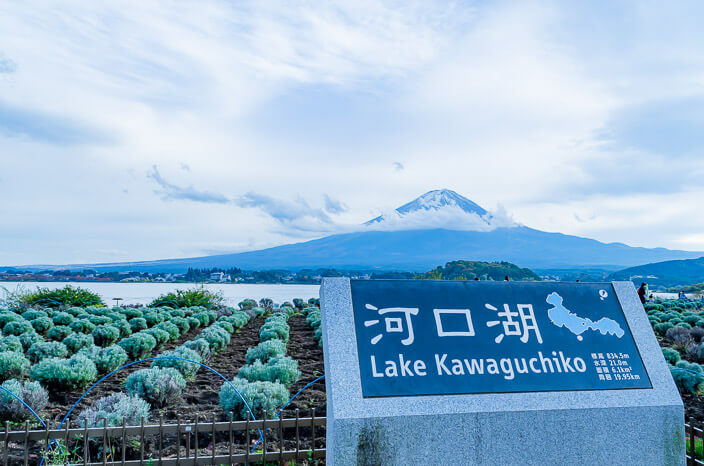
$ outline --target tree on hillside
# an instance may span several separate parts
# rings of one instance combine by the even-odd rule
[[[445,266],[439,266],[432,270],[416,276],[417,279],[442,280],[473,280],[478,277],[481,280],[493,280],[498,281],[503,280],[506,275],[513,281],[540,280],[539,276],[535,274],[532,270],[525,268],[521,268],[509,262],[488,262],[457,260],[445,264]]]

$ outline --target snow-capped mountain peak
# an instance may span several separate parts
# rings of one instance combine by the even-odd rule
[[[448,206],[453,206],[458,207],[463,211],[467,213],[473,213],[484,217],[488,212],[483,208],[472,201],[460,195],[454,191],[446,189],[440,190],[433,190],[426,193],[412,201],[395,210],[401,215],[420,210],[438,210]]]
[[[379,216],[365,223],[366,226],[391,223],[397,224],[401,221],[415,223],[419,220],[428,221],[432,224],[438,223],[435,221],[443,218],[447,221],[450,216],[454,224],[459,220],[461,224],[464,220],[476,227],[478,223],[487,224],[490,216],[489,212],[477,204],[452,190],[442,189],[430,191],[388,213]]]

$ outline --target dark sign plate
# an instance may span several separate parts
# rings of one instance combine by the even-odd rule
[[[363,396],[372,397],[448,394],[630,389],[646,389],[652,386],[612,285],[595,283],[436,281],[350,281]]]

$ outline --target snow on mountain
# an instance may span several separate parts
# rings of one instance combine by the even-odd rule
[[[363,224],[370,229],[377,230],[407,230],[437,228],[442,228],[456,230],[483,231],[489,231],[499,227],[508,227],[517,226],[502,208],[492,213],[470,200],[451,190],[443,189],[430,191],[410,202],[392,211],[381,215]]]

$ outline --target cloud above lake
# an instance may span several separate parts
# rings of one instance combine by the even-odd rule
[[[232,202],[227,197],[221,194],[196,189],[192,186],[179,186],[168,182],[162,177],[155,164],[146,176],[155,181],[160,188],[155,191],[164,201],[184,200],[196,202],[226,204]]]

